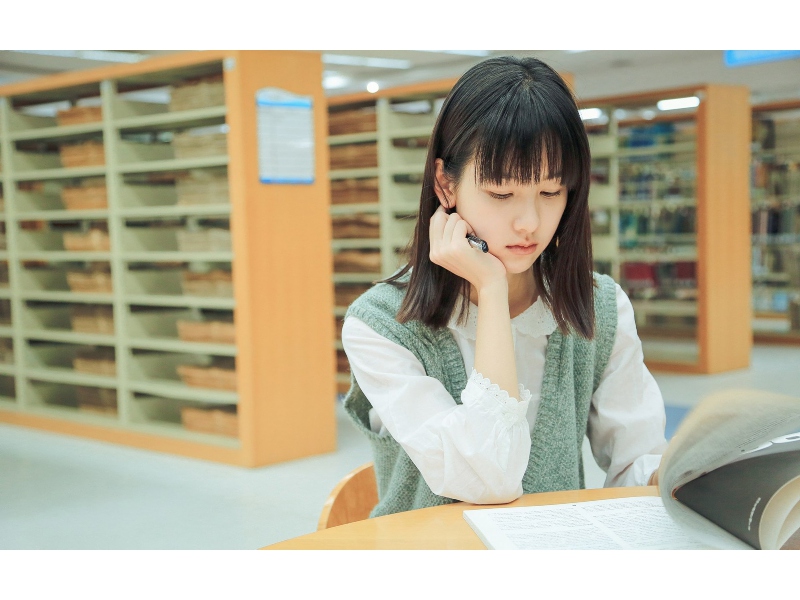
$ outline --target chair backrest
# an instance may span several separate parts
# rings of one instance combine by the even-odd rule
[[[325,503],[318,524],[318,530],[367,519],[371,510],[377,505],[378,500],[376,480],[372,461],[355,469],[345,476],[336,486]]]

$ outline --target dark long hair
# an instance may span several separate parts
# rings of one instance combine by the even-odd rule
[[[568,191],[566,207],[552,241],[533,265],[533,274],[539,295],[551,311],[561,331],[566,334],[572,330],[588,340],[594,336],[594,320],[591,234],[588,205],[591,160],[587,136],[571,91],[561,77],[549,66],[534,58],[503,57],[488,59],[469,69],[457,82],[443,103],[429,142],[416,227],[410,247],[410,261],[404,268],[384,281],[399,286],[407,285],[407,292],[397,316],[399,322],[417,320],[436,328],[447,326],[460,299],[459,319],[465,318],[469,303],[469,282],[430,261],[429,223],[440,203],[435,191],[435,160],[443,158],[445,175],[458,185],[466,165],[475,158],[476,181],[499,184],[506,179],[525,184],[551,178],[559,179]],[[410,270],[411,274],[407,284],[398,280]],[[544,163],[548,173],[541,173]]]

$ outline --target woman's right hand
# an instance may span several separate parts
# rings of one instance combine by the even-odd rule
[[[448,214],[441,205],[431,217],[429,233],[430,243],[430,261],[469,281],[479,292],[486,287],[498,284],[507,285],[506,270],[502,262],[490,252],[484,253],[473,248],[466,239],[467,234],[474,234],[473,228],[456,213]]]

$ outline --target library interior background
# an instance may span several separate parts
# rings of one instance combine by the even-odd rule
[[[427,141],[443,99],[463,71],[492,55],[538,56],[562,74],[575,92],[592,149],[591,213],[595,269],[616,279],[633,303],[644,356],[665,397],[668,438],[689,409],[708,393],[734,386],[800,395],[800,55],[712,51],[550,51],[200,51],[0,51],[0,482],[0,548],[255,548],[314,531],[326,496],[346,473],[371,459],[369,448],[341,411],[341,396],[349,387],[349,367],[339,339],[346,307],[365,290],[403,264],[415,221]],[[313,147],[295,180],[284,182],[265,157],[289,146],[298,135]],[[280,127],[281,101],[307,108],[293,131]],[[587,486],[601,487],[604,475],[587,455]]]

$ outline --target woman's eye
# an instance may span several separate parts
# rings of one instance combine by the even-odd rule
[[[542,190],[541,195],[547,198],[552,198],[557,197],[561,195],[561,190],[557,190],[559,191],[551,192],[547,192],[543,191]]]
[[[500,194],[492,192],[489,192],[489,195],[493,198],[500,200],[504,200],[509,198],[513,195],[509,193],[507,194]]]

